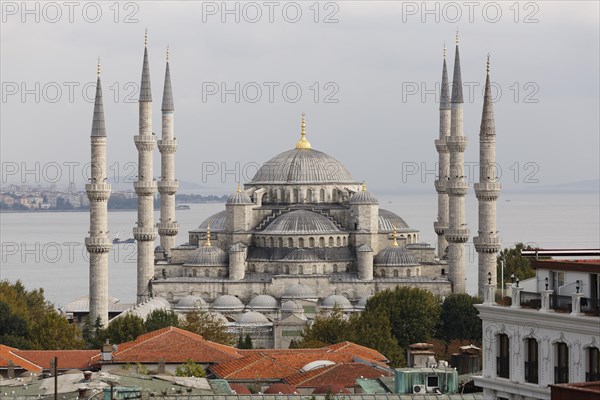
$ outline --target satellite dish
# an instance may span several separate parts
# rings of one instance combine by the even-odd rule
[[[113,352],[118,352],[118,346],[117,344],[113,344],[112,347]]]

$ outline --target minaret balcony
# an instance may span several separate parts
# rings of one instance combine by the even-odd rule
[[[157,182],[157,184],[158,192],[162,195],[174,195],[176,192],[178,188],[178,181],[176,180],[162,180]]]
[[[156,193],[157,187],[157,182],[153,180],[154,181],[142,181],[134,182],[133,186],[135,191],[138,196],[152,196]]]
[[[501,238],[495,236],[477,236],[473,238],[474,245],[477,252],[490,253],[497,253],[501,248]]]
[[[85,237],[85,245],[89,253],[105,253],[109,252],[113,245],[111,240],[107,237]]]
[[[439,153],[446,153],[449,151],[448,148],[446,141],[446,138],[442,139],[439,139],[435,140],[435,144],[436,148]]]
[[[180,226],[178,223],[172,222],[163,222],[156,224],[158,231],[159,235],[164,236],[176,236],[179,231]]]
[[[109,199],[111,191],[111,185],[106,183],[94,183],[90,184],[86,184],[85,187],[88,199],[91,201],[106,201]]]
[[[446,240],[451,243],[465,243],[469,238],[469,228],[447,228],[444,233]]]
[[[437,179],[434,183],[437,193],[441,194],[446,193],[447,184],[447,180],[443,180]]]
[[[447,136],[446,141],[447,145],[450,152],[465,152],[468,142],[468,141],[467,137],[463,136]]]
[[[498,198],[501,188],[501,184],[498,182],[483,182],[479,183],[475,183],[474,186],[476,197],[481,200],[485,200],[490,201],[495,200]]]
[[[133,230],[133,235],[135,240],[140,241],[152,241],[156,240],[157,236],[157,229],[152,227],[148,228],[140,227],[134,227]]]
[[[171,153],[171,154],[176,152],[177,147],[177,143],[176,139],[163,139],[158,141],[158,148],[161,154],[162,153],[167,154]]]
[[[436,221],[434,223],[434,230],[437,235],[443,235],[448,228],[448,224],[444,222]]]
[[[138,135],[134,136],[134,141],[136,146],[139,151],[151,151],[153,150],[156,143],[156,139],[155,135]]]
[[[468,184],[469,183],[465,182],[462,178],[458,180],[451,180],[447,182],[446,183],[446,188],[447,192],[449,195],[458,196],[463,196],[467,194],[468,188]]]

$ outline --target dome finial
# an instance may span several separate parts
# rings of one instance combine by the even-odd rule
[[[169,62],[170,60],[170,50],[168,45],[167,44],[166,53],[166,62]]]
[[[207,224],[206,238],[206,242],[205,242],[204,246],[207,247],[211,246],[211,242],[210,239],[211,235],[210,228],[210,224]]]
[[[97,73],[98,77],[100,77],[101,71],[100,61],[100,57],[98,57],[97,68]]]
[[[239,183],[237,183],[237,193],[241,193],[241,187]]]
[[[444,61],[446,58],[446,44],[444,40],[443,55]]]
[[[366,182],[364,180],[362,183],[362,191],[364,192],[368,191],[367,190]]]
[[[148,31],[146,27],[145,32],[145,34],[144,41],[146,47],[148,44]]]
[[[489,75],[490,69],[490,55],[488,52],[487,59],[486,71]]]
[[[459,30],[457,26],[456,37],[456,44],[458,47],[459,41]]]
[[[398,247],[399,245],[397,241],[397,228],[396,224],[394,224],[393,231],[393,241],[391,246],[394,247]]]
[[[295,148],[298,149],[311,149],[311,144],[307,141],[305,127],[306,127],[305,120],[305,115],[306,114],[302,113],[301,126],[301,137],[299,141],[296,144]]]

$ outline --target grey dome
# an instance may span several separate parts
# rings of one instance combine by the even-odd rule
[[[293,149],[277,155],[262,165],[250,183],[251,185],[260,184],[292,184],[296,183],[307,184],[322,184],[331,183],[338,184],[342,183],[347,184],[356,184],[350,173],[344,165],[328,154],[312,149]]]
[[[370,294],[369,296],[365,296],[360,299],[357,303],[355,307],[357,309],[361,309],[361,310],[365,309],[367,301],[372,297]]]
[[[247,307],[253,310],[259,310],[257,311],[266,310],[274,310],[278,309],[278,304],[277,300],[273,297],[268,295],[258,295],[251,299],[251,300]]]
[[[227,200],[226,204],[252,204],[252,200],[251,199],[246,193],[242,191],[243,192],[236,192],[229,196]],[[211,224],[211,228],[212,230],[212,226]]]
[[[373,250],[370,246],[366,244],[361,244],[356,250],[359,252],[373,252]]]
[[[193,251],[186,261],[185,265],[192,266],[228,266],[228,254],[218,247],[212,245],[208,246],[201,246],[197,249]]]
[[[225,311],[243,311],[244,307],[243,303],[237,297],[230,295],[222,295],[217,298],[212,305],[214,310]]]
[[[300,313],[304,312],[304,308],[300,304],[293,300],[288,300],[282,304],[281,309],[282,312]]]
[[[375,266],[409,266],[418,265],[418,264],[414,256],[403,247],[388,247],[380,252],[375,256],[374,263]]]
[[[349,300],[345,296],[333,294],[325,298],[320,306],[323,308],[333,309],[336,306],[344,311],[349,309],[353,309],[353,307]]]
[[[210,228],[212,232],[223,231],[225,230],[226,216],[226,211],[221,211],[209,217],[202,222],[195,231],[206,231],[209,224],[210,224]]]
[[[386,232],[392,232],[394,229],[394,225],[400,231],[404,229],[410,229],[410,227],[401,217],[394,213],[390,211],[379,208],[379,231]]]
[[[258,312],[252,311],[248,311],[241,315],[236,322],[236,324],[241,325],[260,325],[271,324],[271,322],[262,314]]]
[[[378,204],[378,200],[369,192],[365,190],[361,190],[353,194],[350,198],[349,203],[355,205],[374,205]]]
[[[180,310],[187,310],[206,309],[209,307],[204,300],[200,296],[192,295],[187,295],[180,300],[175,307],[175,309]]]
[[[311,287],[300,283],[287,287],[282,296],[286,298],[301,299],[317,298],[316,291]]]
[[[222,323],[223,324],[229,324],[229,322],[226,317],[222,314],[218,312],[208,312],[208,315],[213,321]]]
[[[284,256],[282,260],[287,261],[297,261],[302,262],[315,261],[319,261],[321,260],[317,254],[313,250],[304,248],[295,248],[289,252]]]
[[[342,231],[328,218],[320,214],[305,210],[296,210],[284,214],[278,217],[269,224],[263,231],[266,234],[292,234],[296,235],[317,234],[338,233]]]

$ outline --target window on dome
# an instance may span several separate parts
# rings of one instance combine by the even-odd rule
[[[306,196],[306,201],[310,203],[314,202],[313,201],[313,196],[312,191],[311,189],[307,189]]]
[[[288,238],[288,247],[291,248],[294,246],[293,242],[293,238]]]
[[[320,237],[319,240],[319,246],[321,247],[325,247],[325,239],[324,237]]]
[[[281,247],[279,248],[283,247],[283,240],[282,238],[278,238],[278,247]]]
[[[310,237],[309,240],[309,247],[315,247],[315,239],[312,237]]]
[[[298,241],[299,246],[297,247],[301,248],[304,248],[304,238],[299,238]]]
[[[325,202],[325,191],[324,189],[320,189],[320,202]]]
[[[333,237],[329,237],[329,247],[333,247],[334,245],[334,239]]]

